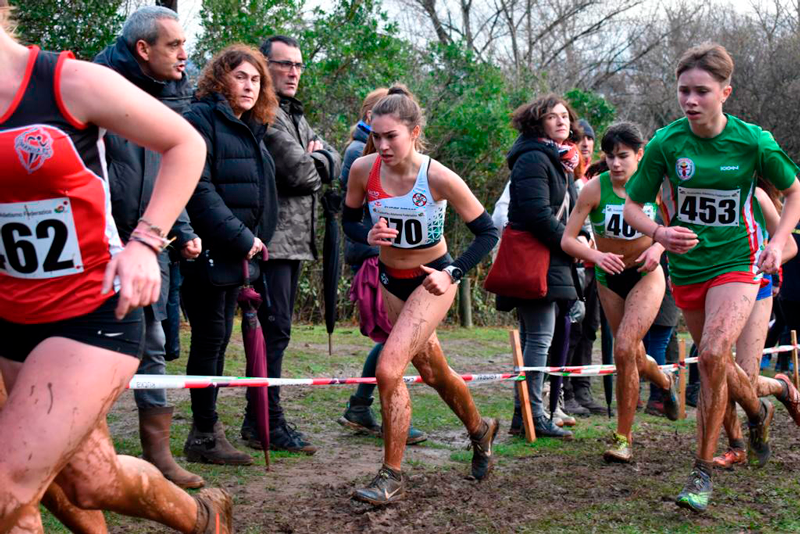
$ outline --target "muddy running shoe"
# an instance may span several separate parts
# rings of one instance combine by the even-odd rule
[[[664,415],[671,421],[675,421],[679,419],[680,409],[677,387],[677,377],[674,373],[669,373],[668,376],[670,379],[670,387],[662,393]]]
[[[712,493],[713,487],[710,475],[705,469],[695,466],[689,477],[688,481],[676,499],[676,503],[679,507],[688,509],[696,513],[702,513],[707,509]]]
[[[760,399],[761,409],[761,417],[759,423],[753,424],[748,422],[749,434],[749,441],[747,455],[749,465],[756,467],[763,467],[768,461],[771,455],[771,451],[769,443],[769,427],[773,418],[775,409],[767,399]]]
[[[713,458],[714,467],[728,470],[732,470],[735,465],[745,465],[747,462],[747,454],[745,450],[741,449],[729,448],[724,454]]]
[[[387,466],[382,466],[377,475],[366,488],[355,490],[352,497],[357,500],[369,503],[376,506],[386,505],[402,499],[405,493],[406,479],[402,472],[395,471]]]
[[[632,460],[632,447],[626,437],[614,432],[612,435],[612,447],[604,452],[603,458],[607,462],[612,463],[610,462],[630,463]]]
[[[495,418],[483,418],[481,427],[484,429],[476,435],[470,436],[471,446],[473,450],[472,467],[472,476],[477,480],[482,480],[487,477],[493,466],[493,453],[492,446],[499,429],[499,421]]]
[[[205,489],[193,496],[197,505],[197,522],[191,534],[229,534],[234,532],[232,524],[232,498],[225,490],[219,489]]]
[[[783,393],[777,396],[778,400],[780,400],[786,408],[795,423],[800,427],[800,394],[793,384],[789,377],[784,374],[777,374],[773,377],[786,385]]]
[[[381,427],[376,420],[371,407],[374,398],[363,399],[354,395],[350,397],[346,411],[337,421],[341,425],[348,428],[375,436],[381,437]]]

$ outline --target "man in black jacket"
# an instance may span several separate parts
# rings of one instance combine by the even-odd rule
[[[110,68],[178,113],[182,113],[189,103],[192,94],[184,71],[186,63],[185,37],[176,12],[162,7],[149,6],[138,10],[127,19],[121,36],[95,58],[95,62]],[[127,241],[150,200],[160,164],[160,155],[114,134],[106,134],[105,141],[112,213],[121,238]],[[134,395],[139,411],[140,433],[144,458],[154,464],[172,482],[184,488],[197,488],[205,485],[202,478],[183,469],[175,462],[170,452],[169,441],[173,407],[167,405],[166,390],[136,390]],[[169,257],[164,253],[158,256],[162,274],[161,296],[156,304],[145,308],[146,328],[144,353],[138,370],[139,374],[165,375],[165,336],[161,321],[166,319],[166,303],[169,286]],[[195,258],[201,251],[200,239],[194,234],[184,211],[169,235],[176,238],[176,246],[184,258]]]
[[[259,313],[267,346],[268,376],[276,378],[281,376],[283,354],[290,340],[291,324],[302,260],[316,260],[315,230],[317,197],[323,183],[329,183],[340,175],[341,159],[338,153],[315,133],[304,116],[302,103],[295,98],[304,65],[298,41],[290,37],[274,36],[267,39],[260,48],[266,59],[275,90],[280,100],[274,123],[268,129],[264,142],[275,162],[279,207],[277,228],[269,244],[269,260],[264,268],[270,295],[269,306],[261,306]],[[269,394],[270,441],[273,448],[312,454],[317,450],[302,435],[286,422],[280,402],[280,387],[270,387]],[[252,406],[248,405],[248,409],[242,429],[242,437],[251,444],[260,446],[255,438]]]

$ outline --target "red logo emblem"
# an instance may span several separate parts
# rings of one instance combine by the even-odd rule
[[[415,206],[420,207],[425,206],[427,203],[427,196],[421,193],[416,193],[412,196],[412,200]]]
[[[41,127],[35,126],[25,131],[16,137],[14,145],[21,163],[30,175],[44,165],[45,161],[53,156],[53,141],[49,133]]]

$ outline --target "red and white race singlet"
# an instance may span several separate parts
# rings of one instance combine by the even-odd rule
[[[0,177],[0,318],[13,322],[31,324],[52,322],[79,316],[91,312],[110,296],[100,294],[105,268],[110,258],[122,248],[111,213],[102,139],[104,131],[93,125],[79,123],[61,102],[59,85],[61,69],[65,60],[72,57],[71,53],[52,54],[32,46],[23,82],[10,106],[0,118],[0,158],[3,162]]]

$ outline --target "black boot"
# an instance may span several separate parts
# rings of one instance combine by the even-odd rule
[[[592,397],[590,389],[584,389],[575,390],[575,399],[582,407],[588,410],[593,414],[605,415],[608,411],[607,407],[596,402]]]
[[[554,424],[549,417],[546,416],[534,417],[534,424],[535,432],[537,437],[547,437],[560,438],[566,440],[573,440],[573,433],[563,429]]]
[[[217,422],[213,431],[209,433],[199,432],[194,423],[184,446],[184,453],[188,461],[227,465],[251,465],[254,459],[247,454],[236,450],[225,438],[221,423]]]
[[[350,428],[359,432],[363,432],[380,437],[381,435],[381,427],[377,422],[371,409],[374,397],[364,398],[353,395],[351,396],[346,410],[343,415],[336,421],[341,425]]]

